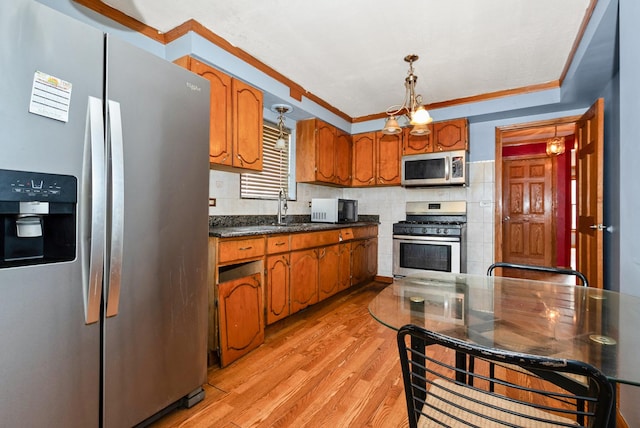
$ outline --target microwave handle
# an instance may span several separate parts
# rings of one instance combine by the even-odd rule
[[[448,182],[450,178],[451,159],[450,156],[446,156],[445,159],[445,180]]]

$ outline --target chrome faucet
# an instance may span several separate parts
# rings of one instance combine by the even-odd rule
[[[282,225],[286,224],[285,217],[286,219],[286,213],[288,208],[286,195],[282,187],[279,192],[278,199],[278,208],[276,225]]]

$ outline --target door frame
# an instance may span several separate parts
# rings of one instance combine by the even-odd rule
[[[502,163],[502,154],[503,146],[508,145],[513,145],[534,139],[539,139],[552,138],[555,134],[547,129],[553,127],[558,127],[558,136],[574,135],[576,123],[582,116],[577,115],[544,120],[496,127],[495,132],[495,200],[494,223],[495,227],[494,234],[494,262],[498,262],[503,261],[503,227],[502,220],[503,202],[502,198],[503,190],[502,176],[503,172]],[[554,200],[556,190],[554,188]]]

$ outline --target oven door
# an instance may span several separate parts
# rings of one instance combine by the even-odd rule
[[[461,249],[459,237],[417,236],[394,235],[393,240],[393,276],[403,276],[426,271],[433,271],[461,273]]]

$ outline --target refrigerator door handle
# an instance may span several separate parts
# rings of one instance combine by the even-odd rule
[[[111,170],[111,232],[108,281],[106,311],[106,317],[112,317],[118,315],[119,307],[123,254],[124,218],[124,153],[121,110],[119,102],[108,100],[107,107],[107,117],[109,129],[109,147],[111,154],[110,166]]]
[[[85,133],[82,186],[80,192],[81,207],[79,211],[80,253],[82,260],[83,288],[85,311],[85,323],[90,324],[98,322],[100,315],[104,261],[105,215],[106,196],[104,167],[105,159],[103,109],[102,100],[89,96]]]

